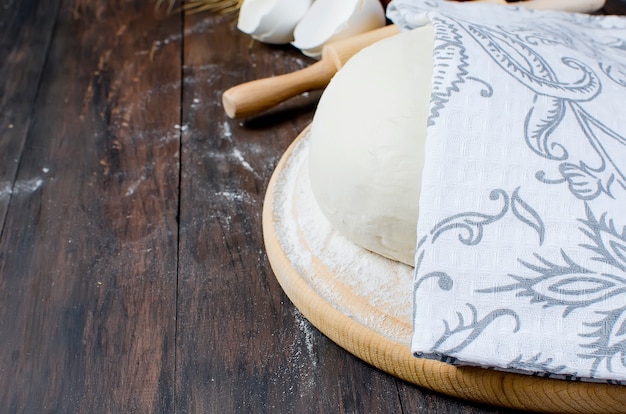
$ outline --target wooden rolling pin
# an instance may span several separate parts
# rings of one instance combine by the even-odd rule
[[[363,48],[383,39],[399,33],[398,28],[392,24],[382,28],[334,42],[324,46],[321,60],[301,70],[286,74],[252,81],[237,85],[225,91],[222,96],[223,107],[227,115],[232,118],[244,118],[252,116],[271,108],[288,99],[308,91],[325,88],[337,71],[345,64],[347,60]],[[604,4],[605,0],[528,0],[518,3],[510,3],[516,5],[522,4],[527,8],[570,11],[575,12],[592,12],[601,8]],[[508,4],[505,0],[479,0],[487,3]]]
[[[349,58],[365,47],[377,41],[399,33],[398,28],[392,24],[385,27],[337,41],[324,46],[322,52],[321,60],[301,70],[286,74],[247,82],[228,89],[222,94],[222,101],[225,112],[230,118],[244,118],[257,114],[301,93],[326,87],[330,80]]]

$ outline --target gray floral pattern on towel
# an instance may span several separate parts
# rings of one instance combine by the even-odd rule
[[[591,263],[595,262],[609,264],[615,271],[606,273],[599,269],[583,267],[561,250],[561,256],[552,261],[534,252],[534,262],[528,262],[518,257],[519,262],[534,273],[532,278],[508,274],[512,282],[491,288],[477,289],[476,293],[488,293],[514,291],[518,297],[526,297],[530,303],[546,307],[559,307],[564,310],[561,317],[565,318],[577,309],[605,303],[608,298],[620,296],[624,306],[601,308],[595,311],[595,317],[583,322],[591,330],[578,335],[584,338],[590,338],[591,342],[581,343],[580,358],[592,360],[591,375],[595,373],[601,363],[611,373],[616,365],[624,367],[626,359],[626,227],[619,233],[603,214],[598,220],[587,206],[587,218],[579,220],[581,224],[580,231],[588,238],[588,242],[578,246],[594,254]],[[457,214],[435,225],[428,236],[423,237],[418,247],[417,264],[418,274],[428,241],[432,244],[445,232],[456,231],[459,242],[468,245],[477,245],[481,241],[485,226],[497,221],[510,211],[522,222],[534,228],[540,237],[540,245],[544,229],[542,221],[535,211],[518,196],[519,187],[509,199],[507,193],[500,189],[495,190],[489,195],[492,200],[503,199],[503,207],[495,214],[471,212]],[[455,358],[450,357],[476,339],[488,325],[497,318],[508,317],[514,321],[511,332],[517,332],[522,321],[515,309],[505,308],[496,309],[479,319],[477,307],[467,302],[472,315],[471,321],[466,321],[460,312],[455,322],[445,321],[445,332],[433,343],[432,352],[445,357],[446,362],[455,363]],[[506,368],[536,372],[555,374],[565,369],[564,365],[552,366],[553,358],[538,364],[539,354],[525,361],[520,354]],[[454,278],[444,271],[431,271],[417,279],[415,285],[416,293],[425,279],[437,278],[439,289],[450,290],[454,283]],[[520,206],[525,213],[520,214]]]
[[[623,383],[626,376],[626,130],[606,104],[626,106],[626,24],[623,19],[487,6],[450,5],[435,1],[395,1],[390,4],[389,18],[404,29],[428,19],[435,28],[434,65],[428,138],[440,165],[430,165],[433,183],[425,186],[422,199],[439,199],[443,204],[480,206],[456,211],[436,205],[420,214],[416,263],[413,352],[417,355],[457,364],[479,365],[544,376]],[[461,145],[466,149],[459,152],[470,160],[489,163],[493,174],[500,174],[502,187],[494,188],[498,180],[481,185],[480,180],[470,183],[472,191],[459,185],[452,195],[435,181],[449,182],[462,175],[453,169],[477,170],[470,161],[455,162],[448,148]],[[485,125],[500,125],[508,132],[501,136],[491,131],[486,138],[472,131],[480,122],[461,111],[476,103],[485,109]],[[486,156],[494,147],[511,157],[510,163]],[[510,140],[519,153],[510,154],[499,140]],[[500,109],[511,101],[510,94],[514,94],[515,111],[507,112]],[[441,311],[441,300],[452,306]],[[467,121],[466,131],[456,125]],[[460,139],[455,133],[467,133]]]

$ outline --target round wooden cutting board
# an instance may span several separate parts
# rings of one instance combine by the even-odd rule
[[[308,174],[308,128],[294,142],[284,154],[273,175],[266,194],[263,212],[263,230],[268,257],[279,283],[292,302],[314,326],[336,343],[359,358],[380,369],[419,386],[456,397],[497,406],[542,412],[587,413],[626,413],[626,387],[601,383],[587,383],[537,377],[472,367],[458,367],[435,361],[415,358],[409,348],[412,331],[411,319],[413,288],[413,268],[384,258],[352,244],[336,232],[318,209],[310,189]]]

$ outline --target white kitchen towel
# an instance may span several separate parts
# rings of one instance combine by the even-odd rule
[[[416,356],[452,363],[579,380],[618,382],[626,380],[626,22],[623,18],[528,10],[520,7],[414,0],[394,0],[389,6],[388,17],[404,30],[430,23],[435,27],[434,71],[419,216],[414,293],[414,333],[411,349]]]

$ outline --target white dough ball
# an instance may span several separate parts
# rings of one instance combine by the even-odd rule
[[[387,257],[413,266],[416,244],[416,229],[432,75],[433,28],[429,25],[378,42],[354,55],[334,77],[321,97],[311,128],[309,170],[313,193],[323,213],[338,231],[355,244]]]

